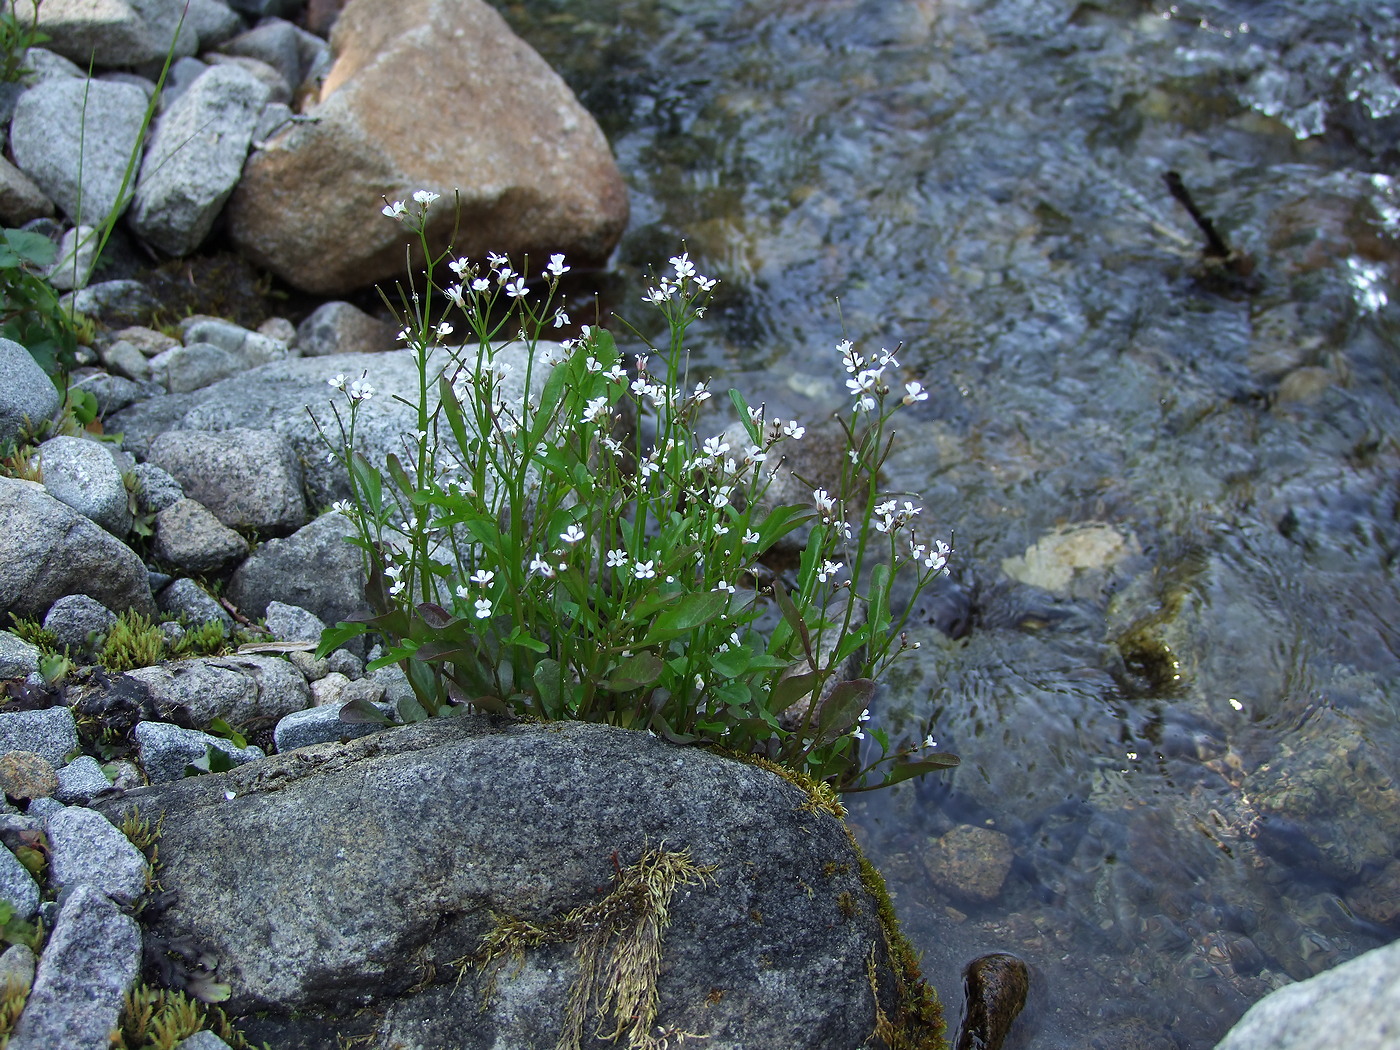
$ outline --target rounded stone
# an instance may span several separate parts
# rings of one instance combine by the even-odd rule
[[[993,900],[1000,894],[1014,857],[1014,850],[1007,836],[993,829],[960,825],[932,843],[922,857],[932,882],[941,890],[951,896],[976,903],[984,903]]]
[[[11,799],[28,800],[53,796],[58,786],[58,779],[53,765],[41,755],[27,751],[12,751],[0,757],[0,790]]]

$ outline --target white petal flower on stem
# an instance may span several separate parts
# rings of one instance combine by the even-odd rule
[[[531,573],[537,573],[546,578],[552,578],[555,574],[555,570],[552,563],[536,554],[529,563],[528,570]]]
[[[425,207],[429,205],[440,198],[440,195],[432,191],[426,190],[418,190],[413,193],[413,200],[420,205]]]
[[[403,217],[406,212],[406,204],[402,201],[396,201],[387,205],[381,210],[384,215],[393,219],[399,219]]]
[[[483,587],[487,586],[494,580],[495,574],[493,570],[478,569],[469,576],[469,581]]]
[[[708,292],[719,282],[718,279],[713,279],[697,275],[694,283],[701,292]]]
[[[645,561],[638,561],[633,567],[634,576],[638,579],[649,579],[655,577],[654,560],[649,560]]]
[[[565,255],[558,253],[551,255],[549,264],[546,268],[551,275],[558,277],[569,271],[571,268],[564,263]]]
[[[735,586],[723,580],[719,580],[713,590],[715,591],[729,594],[733,594],[736,590]]]
[[[649,304],[658,305],[666,303],[670,296],[658,288],[649,288],[643,297],[643,301]]]
[[[825,560],[822,565],[817,574],[818,580],[823,583],[834,577],[843,567],[842,563]]]
[[[743,538],[743,543],[746,545],[757,545],[760,541],[760,537],[758,533],[752,530],[745,531]]]
[[[561,541],[571,546],[577,543],[583,539],[585,534],[581,527],[576,523],[568,526],[560,536]]]
[[[583,414],[583,419],[601,423],[607,418],[609,406],[607,395],[601,395],[588,401]]]
[[[937,748],[937,742],[931,734],[926,736],[922,742],[921,747],[925,749]]]
[[[482,619],[488,618],[492,614],[493,604],[489,599],[481,598],[474,601],[475,614],[477,618]]]
[[[516,277],[515,280],[510,282],[505,285],[505,291],[507,295],[512,298],[523,298],[526,294],[526,283],[523,277]]]
[[[607,552],[606,559],[607,566],[615,568],[625,566],[628,560],[626,551],[622,549],[612,549]]]
[[[342,372],[336,375],[327,379],[327,383],[334,388],[341,390],[345,389],[347,381],[347,377]]]
[[[805,427],[801,426],[796,420],[792,420],[782,426],[782,431],[783,435],[794,440],[801,439],[805,433]]]
[[[688,251],[679,256],[673,257],[669,260],[675,271],[676,275],[679,280],[683,280],[692,276],[695,274],[695,267],[688,257]]]
[[[928,400],[929,394],[919,381],[905,382],[906,392],[902,402],[907,405],[920,401]]]
[[[458,258],[449,262],[448,266],[459,279],[465,279],[472,269],[470,261],[465,258]]]
[[[490,283],[488,279],[479,277],[472,280],[471,285],[472,292],[481,293],[489,292],[490,287]]]
[[[360,402],[369,400],[374,394],[374,387],[363,379],[353,381],[348,390],[348,394],[352,401]]]
[[[444,339],[449,335],[453,333],[454,329],[452,325],[445,321],[439,323],[436,327],[435,332],[437,339]]]
[[[571,322],[569,316],[564,310],[561,309],[556,311],[552,323],[554,328],[560,328],[568,326]]]
[[[458,584],[454,589],[456,596],[464,600],[469,598],[471,593],[469,589],[464,584]]]

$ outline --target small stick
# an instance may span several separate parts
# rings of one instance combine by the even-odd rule
[[[1211,220],[1200,211],[1183,182],[1178,172],[1168,171],[1162,176],[1170,193],[1189,213],[1207,239],[1207,246],[1204,251],[1204,257],[1209,258],[1228,259],[1231,255],[1231,250],[1215,228]]]

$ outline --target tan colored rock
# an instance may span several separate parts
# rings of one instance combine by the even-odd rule
[[[456,224],[453,193],[461,193],[461,218],[455,245],[458,252],[480,258],[488,251],[508,253],[516,264],[527,252],[537,273],[550,253],[563,252],[574,265],[603,262],[620,236],[627,220],[626,188],[601,130],[557,74],[482,0],[413,0],[391,5],[369,0],[350,0],[336,24],[331,43],[335,59],[316,106],[250,157],[227,211],[230,233],[244,254],[303,290],[324,295],[341,294],[402,273],[407,236],[401,225],[379,213],[386,200],[408,200],[418,188],[442,194],[430,211],[430,238],[436,251],[444,247]]]
[[[1012,579],[1050,591],[1073,594],[1077,597],[1092,597],[1104,572],[1139,552],[1135,538],[1106,523],[1089,522],[1055,529],[1043,536],[1020,557],[1003,559],[1001,568]]]
[[[942,892],[961,900],[977,903],[985,903],[999,896],[1014,859],[1014,851],[1008,836],[989,828],[960,825],[930,844],[922,859],[931,880]]]
[[[57,789],[57,777],[53,766],[47,759],[36,753],[27,751],[12,751],[0,757],[0,791],[9,798],[27,800],[52,796]]]

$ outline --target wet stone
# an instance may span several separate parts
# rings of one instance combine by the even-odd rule
[[[1015,855],[1008,836],[992,829],[960,825],[932,843],[923,855],[924,864],[930,878],[939,889],[953,897],[976,903],[992,901],[1000,894]]]
[[[40,900],[39,888],[31,874],[9,849],[0,847],[0,899],[7,900],[14,906],[16,916],[27,921],[36,913]]]

